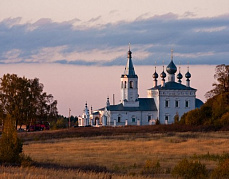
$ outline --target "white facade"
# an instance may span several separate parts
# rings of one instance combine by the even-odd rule
[[[196,89],[190,87],[190,79],[191,75],[189,71],[185,74],[186,80],[186,85],[181,84],[181,80],[183,76],[180,72],[177,76],[179,82],[175,82],[175,74],[177,70],[176,66],[173,62],[173,53],[171,56],[171,61],[166,70],[168,77],[168,81],[165,80],[166,74],[164,71],[160,74],[161,79],[161,83],[158,82],[158,75],[156,72],[156,66],[155,69],[155,73],[153,74],[153,78],[154,83],[152,88],[147,90],[147,98],[139,98],[138,91],[138,77],[135,73],[134,68],[132,61],[132,53],[129,48],[127,59],[127,63],[125,69],[124,74],[121,75],[121,103],[116,105],[110,105],[109,98],[107,99],[106,106],[93,113],[91,119],[92,120],[91,124],[98,126],[114,126],[137,125],[152,125],[156,123],[156,120],[159,120],[161,124],[170,124],[174,122],[175,115],[179,115],[180,117],[185,113],[196,108],[203,104],[200,100],[196,99]]]
[[[78,120],[78,125],[81,126],[87,126],[91,125],[90,117],[89,110],[87,106],[87,104],[86,102],[84,112],[81,117],[79,115]]]
[[[135,125],[150,125],[155,124],[157,117],[157,112],[155,111],[108,111],[106,108],[105,110],[101,110],[101,112],[100,114],[104,120],[102,121],[105,122],[101,125],[106,126],[116,126]]]
[[[184,113],[185,113],[196,108],[196,103],[195,105],[196,98],[196,94],[195,96],[196,91],[195,89],[191,90],[157,90],[151,89],[149,90],[148,91],[148,97],[150,98],[154,98],[158,111],[158,117],[160,121],[161,124],[170,124],[174,122],[174,119],[175,115],[179,115],[180,118]]]

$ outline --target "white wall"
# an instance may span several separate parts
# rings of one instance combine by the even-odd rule
[[[162,90],[160,91],[159,104],[160,111],[159,114],[159,119],[161,124],[164,124],[165,122],[165,116],[168,116],[168,124],[170,124],[174,122],[174,117],[178,112],[179,117],[180,117],[185,113],[191,110],[195,109],[195,90]],[[179,102],[179,106],[177,107],[175,107],[175,101],[178,100]],[[167,108],[165,105],[165,101],[167,100],[169,101],[169,105]],[[188,101],[189,105],[188,107],[185,106],[185,102]]]
[[[157,118],[157,111],[108,111],[108,113],[107,114],[103,113],[103,115],[108,115],[107,120],[107,125],[113,126],[114,124],[114,120],[116,120],[116,126],[124,126],[126,123],[126,119],[128,125],[139,125],[137,124],[143,125],[147,125],[154,124],[154,122]],[[149,123],[148,120],[148,116],[151,116],[151,120]],[[135,118],[135,122],[132,121],[132,118]],[[118,121],[118,117],[120,117],[120,122]],[[139,124],[138,122],[139,119]]]

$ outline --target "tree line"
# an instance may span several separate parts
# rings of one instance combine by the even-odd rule
[[[202,105],[200,109],[195,109],[184,114],[179,122],[179,123],[183,124],[194,125],[212,125],[220,127],[220,126],[229,125],[229,65],[221,64],[223,65],[220,65],[216,66],[214,78],[217,80],[217,83],[213,83],[213,89],[207,92],[205,96],[208,99],[205,104]]]
[[[10,119],[14,121],[16,127],[24,124],[28,125],[37,121],[46,121],[49,119],[55,119],[58,115],[57,104],[57,100],[54,100],[54,98],[51,94],[47,94],[44,90],[44,84],[40,83],[38,78],[30,79],[24,77],[20,77],[15,74],[5,74],[0,80],[0,119],[4,122],[7,116],[10,116]]]

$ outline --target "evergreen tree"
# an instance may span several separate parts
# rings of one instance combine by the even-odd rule
[[[6,163],[15,164],[20,163],[20,155],[22,152],[22,144],[21,140],[17,137],[17,132],[14,126],[13,121],[9,115],[8,114],[5,121],[4,119],[4,124],[3,129],[2,136],[0,140],[0,162],[2,163]]]

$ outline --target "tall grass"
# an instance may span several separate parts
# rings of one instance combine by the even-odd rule
[[[3,179],[64,179],[114,179],[148,179],[151,177],[143,176],[139,176],[121,175],[105,173],[85,172],[78,170],[58,170],[54,169],[36,168],[33,167],[29,168],[8,167],[7,167],[0,167],[0,178]]]
[[[189,132],[185,133],[174,133],[140,134],[133,134],[113,136],[82,137],[78,138],[55,139],[37,142],[26,142],[23,149],[25,154],[31,156],[36,162],[56,164],[64,166],[74,167],[78,169],[82,169],[88,165],[95,166],[99,168],[106,168],[106,170],[112,173],[138,175],[143,171],[145,163],[149,160],[153,161],[158,160],[161,167],[160,174],[154,175],[154,177],[158,176],[170,176],[169,172],[175,165],[180,160],[185,157],[192,157],[196,154],[200,155],[204,155],[208,152],[215,155],[227,152],[229,147],[229,143],[228,132],[196,133]],[[209,170],[217,166],[217,161],[209,161],[203,160]]]
[[[25,140],[23,148],[23,152],[31,157],[34,161],[33,167],[28,168],[0,167],[0,178],[83,178],[101,178],[108,179],[121,178],[125,179],[146,178],[172,178],[171,172],[178,162],[185,158],[190,159],[195,158],[205,165],[208,171],[214,170],[218,165],[219,158],[227,155],[229,144],[229,132],[212,132],[208,133],[198,132],[171,132],[156,133],[140,132],[124,134],[118,133],[119,134],[106,135],[107,133],[101,135],[81,137],[69,138],[54,137],[54,139],[48,139],[47,137],[42,140],[37,133],[27,133],[22,135],[28,135],[28,138],[38,137],[38,140]],[[50,137],[53,132],[50,130]],[[217,157],[217,161],[212,159]]]

